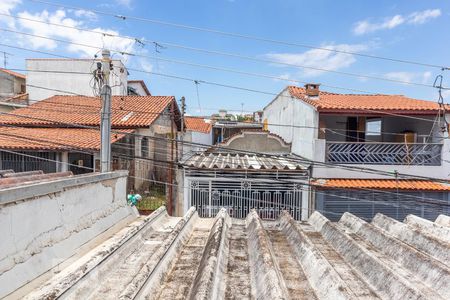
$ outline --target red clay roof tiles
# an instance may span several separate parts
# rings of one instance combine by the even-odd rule
[[[211,124],[206,122],[204,118],[196,117],[187,117],[189,116],[185,117],[186,130],[188,130],[205,133],[209,133],[211,130]]]
[[[318,98],[311,98],[306,97],[305,90],[304,88],[293,86],[288,86],[288,90],[291,95],[316,107],[319,112],[340,112],[344,111],[353,112],[359,112],[363,111],[367,113],[386,112],[398,113],[435,114],[439,109],[439,105],[435,102],[409,98],[402,95],[396,95],[374,94],[369,95],[365,94],[339,94],[320,91]]]
[[[57,150],[78,149],[91,150],[96,151],[100,150],[100,131],[95,129],[73,128],[45,128],[5,127],[0,126],[0,149],[21,150]],[[111,143],[114,143],[124,137],[126,132],[130,133],[134,130],[121,130],[125,133],[121,134],[111,133]]]
[[[436,191],[450,191],[450,186],[442,183],[424,180],[400,179],[402,180],[388,179],[317,179],[312,182],[313,185],[320,187],[329,188],[364,189],[387,189],[413,190]]]
[[[14,115],[4,115],[0,117],[0,124],[26,125],[41,126],[56,126],[65,123],[81,125],[96,126],[100,125],[100,117],[101,103],[100,98],[84,96],[54,96],[38,102],[25,108],[18,109],[13,112]],[[175,100],[173,96],[112,96],[112,127],[119,128],[140,128],[149,126],[161,115],[171,102]]]

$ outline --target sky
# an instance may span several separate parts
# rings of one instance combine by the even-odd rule
[[[401,63],[349,54],[302,47],[303,45],[450,67],[450,35],[450,1],[376,1],[222,0],[160,1],[119,0],[103,1],[75,1],[54,0],[60,7],[28,0],[0,0],[0,28],[92,46],[86,47],[0,30],[1,43],[76,58],[93,58],[102,46],[114,51],[138,54],[133,56],[115,53],[113,57],[122,59],[130,70],[130,79],[144,79],[153,95],[173,95],[178,99],[185,96],[189,115],[208,115],[220,109],[249,112],[261,109],[288,85],[302,85],[306,82],[322,83],[321,90],[343,93],[367,92],[374,93],[401,94],[414,98],[437,101],[438,90],[425,85],[432,85],[437,75],[443,74],[443,86],[450,86],[450,70],[443,71],[438,68]],[[284,44],[228,36],[128,18],[124,19],[93,12],[89,10],[161,21],[285,42]],[[20,50],[0,45],[0,51],[8,52],[7,68],[25,69],[25,58],[52,57],[46,54]],[[185,47],[250,57],[259,61],[190,50]],[[75,27],[129,37],[125,38],[106,36],[70,28]],[[2,14],[12,15],[23,18],[64,25],[60,27],[6,16]],[[401,83],[357,76],[348,76],[341,73],[346,73],[402,81]],[[443,92],[445,102],[450,102],[450,89]],[[168,77],[161,74],[192,79],[182,80]],[[201,81],[215,82],[223,86],[207,84]],[[249,90],[228,88],[222,85],[244,88]],[[70,9],[62,6],[77,6]],[[206,65],[210,68],[191,65]],[[3,54],[0,61],[3,67]]]

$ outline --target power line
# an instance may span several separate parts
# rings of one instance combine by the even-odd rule
[[[431,177],[416,175],[385,171],[363,167],[351,166],[343,164],[337,164],[317,161],[296,155],[296,158],[290,157],[282,157],[285,160],[293,162],[321,166],[325,167],[343,169],[392,177],[398,178],[400,176],[406,179],[413,179],[426,180],[448,184],[448,181],[443,179]],[[170,138],[151,136],[134,133],[125,132],[118,130],[113,130],[110,132],[128,135],[146,137],[151,139],[169,141],[196,146],[205,146],[212,149],[221,150],[225,152],[239,152],[244,154],[261,155],[277,159],[281,157],[277,155],[252,151],[237,149],[215,145],[213,146],[201,143],[182,141],[175,138]],[[97,129],[97,127],[72,123],[60,122],[40,118],[17,115],[10,113],[0,112],[1,115],[13,115],[20,117],[32,119],[43,120],[54,123],[73,126],[73,127]]]
[[[286,66],[304,69],[309,69],[317,71],[333,73],[348,76],[394,82],[404,84],[408,84],[421,85],[430,87],[430,85],[426,85],[422,83],[413,83],[406,81],[391,79],[375,76],[358,74],[327,69],[311,66],[288,63],[268,59],[264,59],[253,56],[248,56],[239,54],[220,51],[204,49],[196,47],[191,47],[178,44],[158,41],[144,40],[155,44],[155,46],[161,44],[170,47],[178,48],[186,50],[199,52],[203,53],[237,58],[249,60],[257,62],[261,62]],[[137,37],[133,37],[116,34],[112,34],[104,32],[66,25],[28,18],[16,16],[8,14],[0,13],[0,15],[8,16],[8,17],[30,21],[55,26],[93,33],[105,36],[115,37],[135,41],[139,41],[139,43],[143,43],[144,39],[138,39]],[[129,55],[136,56],[140,54],[133,54],[129,53]],[[23,33],[15,32],[21,34]]]
[[[347,54],[363,57],[388,61],[406,64],[410,64],[441,69],[448,69],[448,66],[426,63],[409,60],[386,57],[360,53],[356,52],[320,47],[304,44],[291,42],[248,35],[238,33],[234,33],[212,29],[176,23],[128,15],[121,15],[104,11],[93,9],[89,9],[77,6],[67,5],[59,3],[39,0],[28,0],[30,1],[43,4],[70,9],[80,9],[102,15],[114,17],[123,20],[133,20],[174,27],[191,30],[211,33],[231,37],[277,44],[288,46],[292,46],[304,48],[321,50],[331,52]]]
[[[161,60],[166,62],[179,64],[208,69],[256,77],[265,78],[297,83],[307,83],[307,82],[294,79],[288,79],[283,77],[266,74],[257,73],[215,66],[196,63],[174,59],[140,54],[114,49],[110,49],[111,52],[115,52],[124,55]],[[383,81],[424,87],[435,88],[433,85],[421,83],[390,79],[381,77],[345,72],[302,66],[302,68],[306,68],[348,76],[360,78],[374,79]],[[96,46],[48,37],[4,28],[0,28],[0,30],[13,33],[45,39],[68,44],[99,50],[103,48]],[[353,91],[364,92],[360,90],[350,89]]]

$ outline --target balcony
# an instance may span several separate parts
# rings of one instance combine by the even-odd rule
[[[373,142],[330,142],[326,141],[326,162],[345,164],[361,164],[384,165],[407,165],[430,166],[441,166],[441,160],[442,144],[432,143],[395,143]]]

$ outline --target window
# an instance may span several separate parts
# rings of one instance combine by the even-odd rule
[[[147,137],[143,137],[141,141],[141,156],[144,157],[148,157],[149,155],[149,147],[148,143],[149,141]]]
[[[381,118],[370,118],[366,119],[366,136],[377,136],[381,135],[381,128],[382,123]]]

